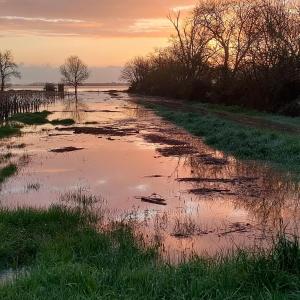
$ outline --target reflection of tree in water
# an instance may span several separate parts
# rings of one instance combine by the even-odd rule
[[[64,111],[64,117],[74,119],[77,123],[81,123],[85,121],[86,119],[88,107],[88,105],[84,103],[83,102],[82,100],[74,98],[69,98],[71,99],[67,99],[64,103],[65,104]]]
[[[186,159],[185,164],[193,170],[191,177],[204,179],[202,183],[197,182],[194,186],[211,188],[213,187],[230,189],[230,196],[223,195],[222,197],[228,197],[228,201],[234,203],[236,209],[245,209],[250,213],[250,217],[257,223],[263,227],[271,227],[274,229],[279,229],[283,226],[287,226],[288,231],[298,232],[298,223],[300,223],[300,210],[298,209],[300,201],[300,183],[290,180],[281,173],[277,172],[270,168],[254,163],[244,163],[234,160],[229,160],[228,164],[222,165],[206,165],[196,156],[191,156]],[[212,184],[209,180],[205,181],[205,179],[231,179],[228,182],[218,181]],[[206,197],[212,200],[218,198],[219,197]],[[206,199],[202,197],[201,200]]]
[[[197,182],[189,182],[195,188],[219,189],[230,190],[228,194],[223,194],[213,193],[206,195],[196,196],[202,201],[211,201],[228,200],[228,204],[233,204],[236,210],[246,210],[249,215],[249,221],[253,219],[253,224],[257,225],[263,230],[267,231],[271,229],[275,231],[286,225],[289,232],[300,232],[297,227],[300,225],[300,211],[298,207],[300,203],[300,183],[292,180],[288,174],[278,172],[262,163],[254,162],[241,162],[231,157],[204,144],[201,138],[197,138],[185,133],[183,134],[178,131],[170,131],[174,126],[166,122],[166,125],[160,133],[171,135],[174,139],[186,140],[188,144],[199,152],[195,155],[183,155],[179,157],[177,166],[171,176],[178,179],[180,167],[185,165],[187,170],[191,170],[190,177],[204,179]],[[148,110],[137,105],[132,111],[133,116],[141,120],[151,118]],[[157,119],[152,118],[152,124],[155,126]],[[158,128],[161,128],[161,121]]]

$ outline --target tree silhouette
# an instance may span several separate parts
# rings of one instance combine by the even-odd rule
[[[14,61],[13,55],[12,54],[10,50],[7,50],[3,52],[0,51],[0,73],[1,87],[1,91],[4,91],[6,85],[12,77],[20,78],[21,76],[20,72],[18,70],[18,66]]]
[[[88,79],[90,74],[87,65],[86,65],[82,62],[78,56],[71,56],[66,59],[66,60],[64,64],[60,67],[60,71],[63,77],[62,79],[64,83],[65,83],[74,87],[76,100],[77,100],[78,90],[78,86],[79,86],[85,81]]]

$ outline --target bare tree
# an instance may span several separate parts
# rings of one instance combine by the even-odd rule
[[[20,78],[21,76],[20,72],[18,70],[18,66],[14,61],[13,55],[12,55],[11,51],[7,50],[3,52],[0,51],[0,73],[1,87],[1,91],[4,91],[6,85],[12,77]]]
[[[198,78],[200,74],[203,70],[203,67],[207,65],[213,53],[213,49],[210,48],[209,45],[211,38],[208,31],[205,27],[200,25],[197,18],[196,18],[193,13],[192,17],[188,18],[181,25],[180,18],[180,11],[174,15],[170,14],[168,18],[172,24],[176,32],[176,35],[172,35],[171,44],[172,51],[174,55],[184,66],[186,70],[186,80],[194,80]]]
[[[87,65],[86,65],[82,62],[78,56],[71,56],[66,59],[65,64],[60,67],[60,71],[63,77],[62,79],[64,83],[65,83],[74,87],[76,100],[77,100],[78,90],[78,86],[79,86],[85,81],[88,79],[90,74]]]
[[[125,66],[123,70],[122,69],[121,79],[129,83],[133,86],[137,86],[140,83],[144,81],[149,71],[150,66],[148,60],[143,58],[144,57],[135,57],[135,58],[128,62]]]
[[[129,62],[125,67],[122,74],[122,78],[130,83],[131,90],[153,95],[168,96],[186,99],[201,99],[209,101],[231,104],[239,104],[251,107],[275,111],[294,103],[300,94],[300,0],[199,0],[193,12],[186,19],[181,19],[180,13],[170,13],[169,18],[174,28],[174,33],[171,38],[168,47],[158,50],[143,58],[139,57]]]

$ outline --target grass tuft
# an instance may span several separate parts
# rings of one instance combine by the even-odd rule
[[[14,164],[10,164],[5,167],[1,169],[0,170],[0,183],[3,183],[7,178],[12,176],[17,173],[17,166]]]
[[[72,119],[56,119],[49,122],[53,125],[60,125],[69,126],[75,124],[75,121]]]
[[[0,139],[6,138],[11,136],[20,134],[20,128],[19,126],[11,125],[3,125],[5,126],[0,126]]]
[[[43,111],[41,112],[27,113],[23,113],[17,114],[11,117],[10,119],[11,121],[15,121],[28,125],[41,125],[51,123],[49,124],[56,125],[62,125],[69,126],[67,125],[72,125],[76,122],[72,119],[56,119],[52,121],[50,121],[47,119],[49,115],[53,114],[52,113],[48,111]]]
[[[300,283],[300,255],[298,240],[289,240],[283,236],[276,241],[272,250],[252,253],[242,251],[228,256],[221,256],[211,259],[197,258],[185,263],[175,266],[159,261],[155,250],[147,247],[134,235],[130,226],[118,223],[110,226],[110,230],[99,232],[94,225],[84,218],[81,210],[57,206],[53,206],[47,210],[19,209],[11,211],[4,209],[0,210],[0,272],[11,268],[28,271],[23,273],[13,281],[0,285],[0,299],[155,299],[290,299],[299,297]]]
[[[21,113],[13,115],[10,119],[12,121],[14,121],[22,123],[28,125],[41,125],[46,124],[50,121],[47,120],[47,117],[52,113],[48,111],[41,111],[43,112],[25,113]]]

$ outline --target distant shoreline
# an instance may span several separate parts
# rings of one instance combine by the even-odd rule
[[[86,83],[81,85],[81,87],[87,87],[91,86],[95,87],[100,86],[98,87],[109,86],[128,86],[128,84],[126,83],[110,82],[108,83]],[[46,84],[45,83],[40,83],[42,82],[38,83],[22,84],[12,84],[8,87],[12,87],[29,86],[33,86],[38,87],[43,86]]]

